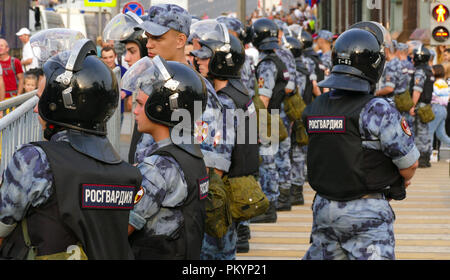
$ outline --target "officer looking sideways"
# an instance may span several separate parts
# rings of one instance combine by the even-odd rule
[[[186,259],[200,259],[200,251],[203,238],[205,219],[205,200],[207,196],[209,179],[199,146],[191,142],[191,135],[194,122],[200,117],[206,106],[207,93],[205,85],[201,76],[188,66],[178,62],[167,61],[156,55],[153,59],[147,57],[142,59],[129,69],[123,79],[123,88],[133,92],[138,92],[137,101],[137,106],[134,112],[139,131],[143,133],[150,133],[157,146],[138,166],[143,176],[142,190],[139,194],[139,201],[130,215],[129,233],[131,246],[136,259],[152,259],[163,260]],[[182,135],[187,137],[187,141],[180,142],[172,140],[172,132],[176,127],[188,131]],[[172,120],[173,113],[181,111],[189,113],[188,117],[184,116],[181,120]],[[202,102],[201,110],[195,110],[194,102]]]
[[[176,61],[188,65],[185,54],[185,46],[190,34],[191,22],[192,17],[187,11],[177,5],[169,4],[163,4],[159,5],[154,5],[150,7],[148,15],[143,17],[144,22],[135,28],[144,30],[148,39],[147,44],[147,48],[149,57],[153,57],[158,54],[167,61]],[[215,91],[210,82],[204,79],[208,92],[207,106],[201,120],[203,125],[207,127],[207,135],[200,142],[200,147],[204,156],[204,160],[207,168],[212,168],[220,174],[230,166],[231,150],[227,145],[221,145],[222,141],[222,135],[216,133],[220,121],[219,114],[222,109],[222,105],[219,100]],[[137,146],[135,158],[138,163],[150,153],[153,149],[148,149],[155,143],[150,134],[144,134]],[[203,135],[196,135],[200,138]]]
[[[322,87],[332,88],[331,92],[325,93],[315,99],[304,111],[303,120],[309,135],[307,160],[309,183],[317,193],[313,203],[313,223],[311,235],[311,245],[303,259],[395,259],[394,249],[395,245],[393,225],[395,217],[389,203],[389,199],[404,199],[406,189],[417,168],[419,154],[410,130],[406,122],[395,108],[386,99],[373,97],[375,86],[382,73],[385,62],[384,47],[391,43],[387,31],[380,25],[366,23],[357,28],[351,27],[336,40],[332,54],[333,66],[330,76],[318,85]]]
[[[58,51],[62,52],[50,58],[43,66],[44,78],[39,82],[38,91],[39,102],[34,110],[44,131],[44,138],[49,142],[36,142],[23,145],[15,152],[3,175],[3,181],[0,188],[0,239],[3,243],[0,249],[0,258],[13,259],[132,259],[132,254],[127,237],[127,228],[130,210],[134,208],[134,199],[142,180],[138,169],[122,161],[106,137],[106,121],[111,117],[118,105],[119,96],[116,78],[107,66],[97,57],[95,44],[91,40],[83,39],[81,33],[66,29],[52,29],[37,33],[31,39],[32,45],[39,44],[42,55]],[[74,46],[69,50],[57,50],[55,46]],[[39,61],[45,61],[48,57],[42,56]]]

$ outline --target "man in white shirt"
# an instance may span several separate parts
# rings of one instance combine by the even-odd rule
[[[22,27],[16,34],[22,42],[24,46],[23,45],[22,54],[22,58],[21,62],[24,72],[26,72],[31,69],[38,68],[38,62],[37,58],[33,54],[30,42],[30,37],[31,33],[29,29],[25,27]]]

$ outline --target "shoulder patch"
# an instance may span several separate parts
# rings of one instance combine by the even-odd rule
[[[132,210],[134,206],[134,202],[135,194],[136,189],[135,186],[113,185],[91,184],[81,184],[81,209],[111,209],[118,210],[116,209]]]
[[[201,200],[205,199],[208,195],[209,187],[209,177],[204,177],[206,178],[198,179],[199,195],[199,199]]]
[[[136,194],[134,200],[134,204],[137,204],[143,197],[145,193],[145,189],[141,186],[140,186],[139,190]]]
[[[194,137],[198,144],[201,143],[207,138],[208,134],[208,125],[206,122],[202,121],[197,121],[195,124]]]
[[[346,120],[345,116],[310,116],[307,120],[307,125],[308,133],[346,133]]]
[[[259,88],[263,88],[265,80],[263,79],[265,78],[260,77],[258,81],[258,86]]]
[[[402,129],[406,135],[407,134],[408,136],[412,136],[412,133],[406,120],[404,116],[401,121],[401,125]]]

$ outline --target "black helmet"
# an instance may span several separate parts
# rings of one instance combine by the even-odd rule
[[[302,44],[303,44],[305,50],[306,49],[311,48],[313,45],[313,38],[311,34],[305,30],[301,29],[299,33],[298,32],[298,37],[297,37]]]
[[[172,120],[172,114],[177,111],[186,110],[190,113],[191,120],[187,129],[192,129],[194,121],[198,120],[206,107],[207,99],[207,89],[202,77],[190,67],[181,63],[173,61],[166,61],[158,55],[152,59],[146,56],[131,66],[122,79],[122,87],[126,90],[133,92],[141,90],[149,96],[145,106],[146,115],[150,120],[173,128],[183,120]],[[197,108],[195,103],[201,101],[201,107]]]
[[[251,32],[252,36],[252,43],[258,50],[262,51],[267,50],[271,50],[279,48],[278,39],[278,34],[279,30],[277,25],[271,20],[267,18],[260,18],[255,21],[252,26]]]
[[[424,64],[428,64],[428,63],[431,58],[431,54],[430,50],[422,45],[418,49],[414,49],[413,52],[413,57],[414,65],[416,66]]]
[[[120,41],[121,43],[125,44],[131,42],[132,42],[138,45],[140,52],[140,58],[148,56],[148,50],[146,46],[147,42],[147,38],[145,37],[144,36],[144,31],[142,30],[136,30],[138,31],[134,31],[129,37],[125,39]]]
[[[139,16],[132,12],[128,12],[125,14],[121,13],[112,18],[109,23],[105,27],[103,32],[103,36],[105,40],[113,40],[125,44],[129,42],[132,42],[138,45],[140,52],[141,58],[148,55],[146,44],[147,44],[147,39],[144,35],[144,30],[137,28],[143,21]]]
[[[219,17],[215,19],[220,23],[224,23],[228,29],[233,31],[237,33],[238,37],[243,43],[248,39],[249,35],[246,28],[239,19],[233,17],[223,16],[219,16]]]
[[[361,22],[358,22],[348,28],[351,29],[355,28],[359,29],[362,29],[371,32],[377,39],[379,43],[379,44],[383,46],[382,51],[384,54],[384,48],[385,48],[389,49],[391,53],[395,52],[394,42],[393,42],[389,32],[388,32],[384,26],[377,22],[369,21],[365,21]]]
[[[303,49],[303,45],[298,39],[291,36],[287,36],[285,37],[286,41],[284,46],[291,51],[291,52],[295,58],[299,57],[302,55]]]
[[[371,92],[378,81],[384,68],[385,60],[384,54],[377,38],[371,33],[362,29],[350,29],[341,34],[336,41],[332,51],[332,60],[333,66],[330,76],[325,80],[319,83],[320,87],[340,89],[354,91],[367,92]]]
[[[78,130],[88,133],[102,136],[106,135],[106,122],[113,114],[118,105],[119,95],[117,81],[111,70],[97,57],[95,44],[91,41],[86,39],[82,39],[77,42],[71,51],[65,51],[58,54],[50,59],[44,64],[43,69],[46,79],[46,85],[38,104],[39,114],[48,124]]]
[[[198,22],[194,32],[192,33],[194,37],[199,37],[199,43],[202,48],[191,52],[192,55],[203,59],[211,58],[208,66],[209,74],[212,78],[223,79],[240,78],[241,74],[240,71],[245,61],[245,50],[240,40],[229,33],[225,24],[213,20],[211,21],[204,21]]]

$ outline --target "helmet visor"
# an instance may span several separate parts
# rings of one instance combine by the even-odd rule
[[[216,20],[202,20],[191,25],[189,40],[196,39],[203,41],[212,40],[227,43],[229,43],[229,37],[228,30],[225,24],[217,22]]]
[[[179,83],[178,81],[174,80],[167,69],[165,61],[159,56],[157,56],[152,59],[148,57],[141,58],[141,59],[130,67],[122,78],[122,89],[133,93],[141,90],[147,95],[151,96],[155,85],[161,85],[173,91],[177,90]]]
[[[141,18],[135,14],[131,12],[127,12],[126,14],[118,14],[114,17],[111,20],[106,26],[103,32],[103,38],[106,40],[110,40],[121,41],[127,39],[135,30],[134,28],[141,24],[143,22]]]
[[[372,21],[369,21],[365,22],[360,22],[353,25],[348,29],[356,28],[363,29],[368,31],[375,35],[380,44],[384,47],[389,49],[392,53],[395,51],[393,42],[390,34],[386,29],[384,26],[377,22]]]
[[[37,33],[30,38],[30,44],[34,55],[38,60],[41,66],[48,60],[52,57],[60,53],[65,52],[71,50],[78,41],[85,38],[81,32],[74,30],[62,28],[55,28],[41,31]]]

